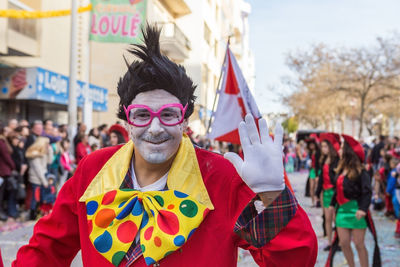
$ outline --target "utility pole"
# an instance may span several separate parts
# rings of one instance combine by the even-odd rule
[[[84,16],[82,14],[80,17],[80,40],[79,42],[80,50],[83,56],[81,62],[85,62],[86,67],[86,71],[84,77],[84,86],[83,91],[84,101],[82,109],[83,119],[83,123],[87,126],[87,130],[92,129],[92,114],[93,104],[90,98],[90,82],[91,60],[91,44],[89,39],[90,33],[90,24],[91,20],[90,17],[90,13]],[[80,4],[83,5],[87,2],[91,1],[80,0]]]
[[[71,141],[71,148],[74,150],[73,139],[77,131],[77,97],[76,93],[77,75],[76,71],[77,67],[77,0],[71,0],[72,4],[71,5],[71,24],[70,47],[70,62],[69,85],[69,90],[68,113],[68,128],[69,138]]]

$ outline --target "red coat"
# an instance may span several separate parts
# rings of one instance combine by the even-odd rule
[[[81,142],[79,142],[76,147],[75,156],[76,154],[76,163],[78,164],[82,158],[86,156],[91,153],[91,149],[90,145],[87,144],[86,146]]]
[[[13,169],[14,170],[15,169],[15,165],[13,159],[12,161],[11,153],[8,149],[7,145],[5,142],[5,140],[0,139],[0,176],[10,176]]]
[[[237,266],[238,247],[249,249],[255,259],[260,266],[314,266],[317,254],[317,243],[315,235],[307,216],[300,207],[289,223],[278,235],[262,248],[258,249],[252,246],[235,234],[233,230],[237,218],[246,205],[255,195],[245,184],[237,174],[231,163],[219,155],[200,149],[195,150],[204,182],[215,209],[209,213],[198,229],[183,247],[160,261],[160,266],[186,267],[191,266]],[[81,249],[83,264],[87,266],[114,266],[97,252],[89,239],[85,203],[78,200],[85,191],[88,185],[108,159],[113,155],[120,146],[98,150],[82,160],[74,176],[66,182],[61,191],[51,214],[41,219],[35,226],[33,236],[28,245],[22,247],[17,254],[17,259],[13,262],[13,266],[69,266],[79,249]],[[146,267],[145,262],[142,255],[132,266],[137,267]]]

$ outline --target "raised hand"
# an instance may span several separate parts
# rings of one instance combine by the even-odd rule
[[[239,131],[240,139],[244,155],[244,162],[236,153],[230,152],[227,153],[223,156],[232,163],[243,180],[255,193],[274,191],[282,191],[285,187],[283,169],[282,146],[283,130],[280,124],[275,127],[275,136],[273,141],[269,134],[267,123],[265,119],[259,119],[259,125],[260,135],[259,135],[253,116],[249,114],[247,114],[244,121],[239,124]]]

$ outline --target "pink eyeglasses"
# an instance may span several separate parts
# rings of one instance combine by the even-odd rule
[[[145,105],[134,104],[130,105],[126,108],[124,105],[125,112],[128,123],[134,126],[139,127],[144,127],[150,125],[154,117],[158,117],[160,121],[163,125],[170,126],[174,126],[179,124],[183,122],[185,113],[187,108],[187,103],[184,108],[181,103],[170,103],[162,106],[159,110],[155,112],[149,107]]]

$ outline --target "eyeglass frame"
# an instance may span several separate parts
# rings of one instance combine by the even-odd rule
[[[149,106],[140,104],[132,104],[127,107],[123,105],[128,124],[130,124],[137,127],[145,127],[151,124],[155,116],[159,119],[160,123],[166,126],[175,126],[182,123],[185,119],[185,115],[188,105],[187,103],[184,108],[181,103],[169,103],[171,104],[166,104],[162,106],[157,110],[159,111],[154,112]],[[171,124],[164,123],[161,119],[160,116],[161,111],[169,107],[179,107],[182,112],[182,117],[179,122]],[[144,108],[150,112],[150,119],[148,123],[144,125],[138,125],[132,122],[129,117],[129,113],[132,108]]]

